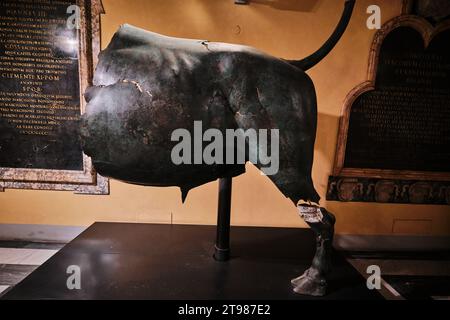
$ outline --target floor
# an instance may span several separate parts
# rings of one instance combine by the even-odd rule
[[[54,273],[61,261],[71,261],[78,260],[85,270],[95,264],[99,268],[90,271],[99,285],[95,288],[86,288],[86,292],[73,296],[65,294],[53,298],[120,298],[114,293],[127,294],[119,287],[124,285],[135,288],[128,292],[130,298],[134,295],[140,298],[175,298],[165,293],[173,285],[171,282],[187,281],[192,284],[193,279],[176,279],[164,278],[160,271],[153,273],[148,271],[167,268],[172,278],[178,267],[197,275],[204,281],[216,281],[221,290],[215,292],[198,290],[194,292],[178,291],[178,297],[185,298],[197,295],[198,299],[212,294],[217,298],[229,298],[235,296],[233,286],[237,286],[247,294],[237,298],[249,298],[255,296],[252,288],[241,288],[246,277],[240,275],[246,271],[252,270],[254,274],[246,273],[253,280],[264,278],[266,283],[256,293],[262,299],[268,298],[276,291],[279,298],[294,299],[298,298],[284,290],[283,279],[291,276],[288,272],[301,272],[303,260],[314,252],[307,249],[301,257],[285,245],[286,241],[310,242],[310,233],[300,234],[294,229],[239,228],[232,231],[234,261],[225,269],[210,258],[209,251],[215,228],[210,227],[175,229],[171,226],[155,229],[148,225],[141,230],[144,235],[143,239],[129,233],[138,231],[135,225],[121,224],[97,224],[94,229],[83,234],[78,239],[64,248],[64,244],[26,243],[22,242],[0,242],[0,298],[47,261],[45,265],[21,284],[22,290],[11,298],[20,297],[20,292],[31,292],[30,288],[39,287],[29,298],[35,298],[44,293],[49,297],[55,293],[55,288],[50,285],[40,283],[39,272],[45,276]],[[339,271],[333,275],[335,288],[331,295],[333,299],[346,298],[373,299],[378,297],[364,288],[364,279],[368,277],[367,266],[378,265],[382,273],[381,288],[378,292],[387,300],[421,299],[450,300],[450,254],[446,253],[435,254],[351,253],[344,253],[342,260],[336,257]],[[191,239],[190,243],[197,241],[196,256],[190,256],[182,250],[186,242],[182,240]],[[270,243],[268,250],[254,249],[260,240],[263,241],[269,230]],[[112,241],[103,236],[111,232],[121,230],[122,236]],[[116,270],[110,275],[115,282],[113,287],[104,266]],[[335,289],[342,286],[342,281],[351,283],[348,291]],[[148,294],[149,289],[157,283],[158,287],[153,296]],[[144,256],[158,258],[157,262],[145,262]],[[217,279],[206,275],[212,270],[221,276]],[[157,264],[166,258],[170,259],[165,267]],[[222,287],[220,279],[227,277],[226,286]],[[124,250],[136,251],[129,254],[120,254]],[[139,276],[140,268],[144,270],[145,277]],[[102,287],[106,293],[99,293],[98,287]],[[272,279],[267,279],[267,274],[273,274]],[[196,265],[195,261],[202,261],[201,266]],[[82,252],[84,248],[88,248],[88,253]],[[104,289],[106,282],[110,287]],[[143,243],[144,237],[149,243]],[[357,280],[356,273],[362,280]],[[253,241],[244,240],[250,237]],[[138,243],[142,248],[135,247]],[[170,234],[170,238],[163,235]],[[97,249],[92,251],[94,245]]]
[[[366,278],[370,276],[367,272],[367,268],[374,265],[379,267],[381,271],[381,288],[380,292],[387,300],[450,300],[450,252],[432,252],[422,253],[406,252],[400,253],[385,252],[381,253],[359,253],[347,254],[347,259],[352,265],[356,269]]]
[[[62,248],[65,244],[53,244],[25,242],[11,241],[0,241],[0,297],[20,282],[50,258]]]

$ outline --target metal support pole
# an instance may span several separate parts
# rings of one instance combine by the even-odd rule
[[[230,230],[231,208],[232,182],[232,177],[228,178],[223,178],[219,180],[219,191],[218,212],[217,235],[216,241],[214,258],[218,261],[228,261],[230,258]]]

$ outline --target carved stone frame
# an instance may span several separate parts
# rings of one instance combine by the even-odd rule
[[[94,169],[90,158],[83,154],[83,171],[57,170],[16,168],[0,168],[0,191],[4,191],[4,189],[33,189],[40,190],[73,191],[79,194],[109,194],[109,180],[97,174]],[[98,55],[100,51],[100,18],[104,11],[101,0],[77,0],[77,4],[80,8],[81,17],[79,35],[79,67],[80,89],[80,108],[81,114],[84,113],[86,103],[83,97],[83,93],[90,84],[92,80],[94,67],[97,63]]]
[[[375,89],[375,83],[380,52],[382,44],[386,36],[393,30],[400,27],[407,26],[413,28],[422,34],[426,47],[437,33],[450,28],[450,22],[446,22],[436,27],[434,27],[426,20],[417,16],[408,15],[404,15],[395,18],[386,23],[376,34],[370,51],[369,64],[367,80],[354,88],[350,92],[345,99],[341,116],[338,137],[338,143],[333,174],[334,176],[357,177],[363,177],[389,179],[431,180],[434,181],[450,181],[450,172],[435,172],[417,171],[389,170],[358,168],[345,168],[344,166],[349,123],[352,105],[359,96],[364,93]]]
[[[405,0],[404,14],[385,23],[375,36],[370,50],[367,80],[351,90],[345,99],[341,115],[338,136],[337,148],[334,163],[333,174],[330,178],[328,188],[327,199],[331,201],[348,201],[431,204],[450,204],[450,172],[435,172],[400,170],[390,170],[363,168],[349,168],[344,166],[346,151],[351,108],[356,99],[361,95],[369,91],[375,90],[375,84],[380,53],[383,42],[387,35],[396,28],[407,26],[417,30],[422,36],[427,47],[435,35],[444,30],[450,29],[450,20],[434,26],[425,19],[418,16],[405,14],[408,10],[407,4],[412,2],[409,0]],[[417,196],[416,190],[420,188],[430,190],[427,196]],[[386,189],[391,190],[386,193]]]

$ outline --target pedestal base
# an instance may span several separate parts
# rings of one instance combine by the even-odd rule
[[[344,299],[383,299],[377,292],[368,290],[364,278],[336,252],[334,259],[334,269],[329,278],[329,294],[323,298],[316,298],[304,296],[293,293],[290,280],[303,272],[310,266],[315,248],[314,234],[308,229],[257,228],[237,227],[231,229],[231,242],[232,254],[229,262],[218,262],[213,258],[216,227],[212,226],[190,226],[110,223],[96,223],[60,251],[7,294],[3,299],[174,299],[178,300],[193,299]],[[66,283],[70,275],[67,271],[68,267],[73,265],[81,267],[81,290],[68,290]]]

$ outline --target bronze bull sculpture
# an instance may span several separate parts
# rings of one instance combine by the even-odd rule
[[[83,149],[92,159],[94,167],[102,175],[135,184],[154,186],[179,186],[185,199],[190,189],[220,178],[237,176],[245,172],[245,163],[218,162],[210,164],[174,163],[172,156],[176,143],[173,138],[173,132],[181,128],[193,133],[195,122],[224,133],[227,129],[277,129],[279,133],[279,150],[272,150],[270,146],[265,151],[273,153],[279,151],[279,169],[269,177],[282,193],[298,205],[301,215],[317,234],[317,251],[311,268],[292,282],[295,292],[319,296],[326,293],[326,275],[329,271],[335,217],[324,209],[309,202],[319,203],[320,198],[313,186],[311,175],[317,120],[316,94],[313,82],[305,72],[323,59],[334,47],[345,31],[351,17],[355,1],[347,0],[342,18],[329,40],[315,53],[300,61],[289,61],[273,57],[250,47],[197,40],[171,38],[126,25],[122,26],[106,49],[100,55],[92,86],[86,91],[87,109],[82,118],[81,133]],[[262,146],[246,144],[245,156],[247,161],[250,154],[258,154]],[[258,160],[253,162],[259,169],[264,169],[264,165]],[[230,144],[223,147],[223,153],[230,153]]]

